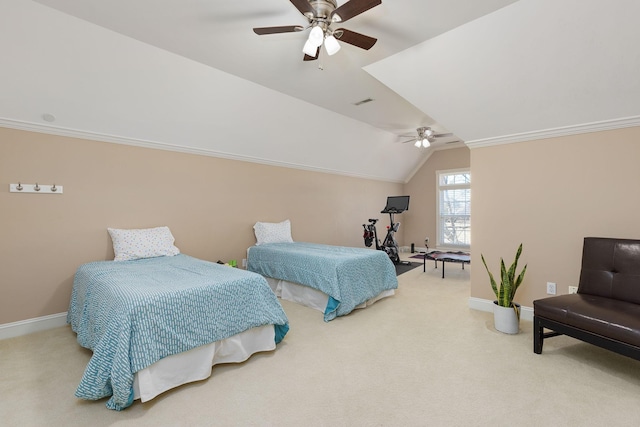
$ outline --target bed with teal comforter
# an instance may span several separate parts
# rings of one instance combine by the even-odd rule
[[[67,321],[77,335],[78,344],[94,351],[76,391],[76,397],[93,400],[111,396],[107,403],[107,408],[121,410],[132,404],[134,374],[165,357],[220,340],[258,326],[275,325],[274,339],[277,344],[288,332],[288,320],[280,304],[264,278],[257,274],[180,254],[175,256],[151,258],[132,261],[101,261],[88,263],[79,267],[75,275]]]
[[[395,267],[385,252],[371,249],[335,246],[301,242],[290,243],[270,243],[253,246],[248,249],[247,269],[267,277],[283,280],[311,287],[329,295],[327,307],[324,312],[324,320],[329,321],[349,313],[357,306],[377,296],[387,290],[397,289],[398,285]]]

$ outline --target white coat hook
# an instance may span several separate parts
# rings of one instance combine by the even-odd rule
[[[34,187],[34,191],[40,191],[40,188],[37,182],[36,183]]]
[[[21,191],[23,190],[23,188],[20,182],[19,182],[17,186],[16,185],[16,190]]]
[[[50,191],[55,192],[57,191],[56,184],[54,183],[51,188]]]

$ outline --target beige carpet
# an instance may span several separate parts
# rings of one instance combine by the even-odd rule
[[[257,354],[241,365],[216,366],[210,379],[172,390],[145,404],[138,402],[121,413],[105,409],[105,401],[89,402],[76,399],[73,394],[91,353],[79,347],[71,330],[66,327],[0,342],[0,424],[14,426],[416,426],[637,426],[640,422],[640,362],[562,336],[546,341],[542,356],[532,353],[532,322],[522,322],[520,334],[511,336],[494,331],[491,314],[468,309],[470,267],[448,268],[445,280],[429,265],[425,274],[420,267],[399,276],[400,287],[395,296],[326,324],[320,312],[283,301],[292,329],[275,352]]]

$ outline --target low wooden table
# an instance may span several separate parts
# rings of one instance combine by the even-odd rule
[[[433,252],[426,253],[423,259],[423,272],[426,272],[426,259],[434,260],[435,264],[435,268],[437,268],[437,262],[442,260],[442,278],[446,277],[445,276],[445,262],[461,263],[464,271],[464,264],[470,264],[470,254],[462,252],[449,252],[431,251]]]

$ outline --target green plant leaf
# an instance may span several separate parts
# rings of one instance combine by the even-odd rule
[[[498,305],[505,307],[516,307],[513,302],[517,290],[523,281],[527,266],[526,264],[520,273],[516,278],[517,265],[522,252],[522,242],[518,248],[513,262],[508,269],[507,269],[503,259],[500,259],[500,282],[498,285],[488,267],[483,255],[481,254],[482,261],[489,276],[492,288],[496,296]]]
[[[497,299],[499,300],[499,296],[496,282],[493,275],[492,274],[489,270],[485,260],[483,254],[481,254],[481,257],[490,279],[490,283],[495,294]]]

